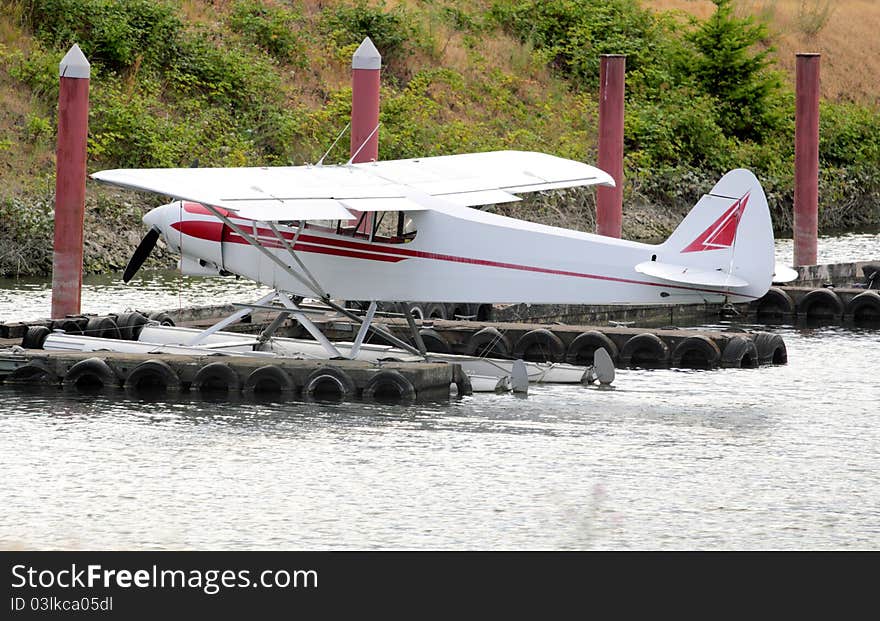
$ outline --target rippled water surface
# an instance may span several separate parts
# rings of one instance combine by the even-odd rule
[[[780,326],[788,348],[789,365],[751,370],[689,371],[620,370],[613,390],[567,386],[534,387],[528,397],[481,395],[445,402],[406,406],[134,399],[123,394],[87,396],[53,390],[0,389],[0,548],[199,549],[425,548],[586,549],[877,549],[880,545],[880,331]],[[187,303],[228,301],[227,289],[202,290],[172,281],[147,286],[153,299],[174,303],[176,296],[187,296]],[[85,309],[94,312],[146,306],[137,295],[110,284],[103,293],[96,288]],[[0,316],[39,306],[40,287],[0,290]]]

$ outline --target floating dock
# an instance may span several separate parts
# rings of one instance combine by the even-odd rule
[[[34,384],[62,387],[82,392],[124,390],[131,394],[193,392],[201,394],[241,394],[246,397],[261,398],[319,400],[344,400],[359,399],[382,402],[402,402],[448,399],[451,384],[461,381],[454,364],[389,362],[377,364],[350,360],[332,360],[324,361],[242,356],[149,355],[106,352],[63,352],[19,349],[0,353],[0,381],[11,385]],[[466,392],[466,386],[458,385],[460,392]]]
[[[672,323],[717,321],[724,312],[761,322],[798,321],[840,322],[863,326],[880,326],[880,294],[870,276],[878,262],[803,267],[797,286],[772,287],[764,297],[747,305],[645,306],[510,305],[481,308],[481,321],[436,319],[417,320],[419,334],[427,351],[528,361],[588,366],[597,347],[606,349],[617,367],[668,368],[750,368],[787,363],[787,350],[782,336],[769,332],[746,332],[668,328]],[[310,399],[326,398],[401,401],[447,398],[453,385],[460,395],[470,392],[466,377],[457,364],[393,361],[375,363],[341,359],[315,360],[243,355],[229,356],[51,351],[40,350],[47,334],[54,330],[107,338],[136,340],[140,329],[149,322],[198,328],[205,328],[238,309],[231,304],[139,313],[71,316],[63,319],[0,323],[0,381],[10,384],[37,383],[86,390],[222,392]],[[325,308],[312,307],[309,318],[332,340],[352,340],[359,324]],[[275,314],[257,309],[225,330],[253,334],[263,331]],[[413,339],[405,318],[385,315],[375,319],[401,340]],[[297,320],[288,319],[277,329],[276,336],[309,338]],[[368,341],[382,343],[381,336],[372,335]],[[632,322],[643,327],[622,325]]]
[[[787,350],[781,336],[767,332],[750,332],[593,326],[587,325],[558,325],[515,322],[491,322],[434,320],[418,322],[420,336],[428,352],[524,360],[528,362],[563,363],[585,366],[591,364],[595,350],[601,347],[606,350],[617,367],[714,369],[719,367],[752,368],[767,364],[786,364]],[[39,350],[51,330],[115,339],[135,339],[148,319],[138,312],[119,315],[71,317],[61,320],[0,324],[1,346],[20,345],[27,349]],[[150,313],[151,319],[171,326],[206,327],[234,310],[232,305]],[[325,309],[312,308],[309,319],[331,340],[350,341],[358,330],[358,323]],[[227,330],[248,333],[260,333],[271,320],[271,314],[255,310],[248,321],[230,326]],[[409,326],[403,317],[383,317],[375,321],[403,340],[412,338]],[[276,337],[309,338],[306,330],[295,320],[288,320],[276,330]],[[371,342],[385,344],[380,336],[371,335]]]

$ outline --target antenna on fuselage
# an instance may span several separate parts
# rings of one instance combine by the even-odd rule
[[[339,134],[324,154],[315,165],[319,167],[323,165],[323,161],[338,142],[351,125],[350,121],[343,130]]]
[[[376,127],[370,133],[353,154],[346,164],[346,166],[350,166],[354,160],[360,152],[366,145],[377,131],[381,125],[381,122],[376,125]]]

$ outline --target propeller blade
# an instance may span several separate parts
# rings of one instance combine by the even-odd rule
[[[159,229],[154,227],[149,230],[135,250],[124,271],[123,276],[123,280],[126,284],[131,280],[147,258],[159,239],[160,233]]]

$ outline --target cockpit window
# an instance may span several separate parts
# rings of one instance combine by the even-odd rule
[[[335,221],[333,230],[336,234],[375,241],[381,243],[407,243],[415,237],[417,232],[413,218],[408,212],[362,212],[358,221]],[[329,230],[322,222],[314,224],[321,226],[321,230]],[[366,225],[372,218],[372,228]],[[315,228],[310,222],[307,228]]]

